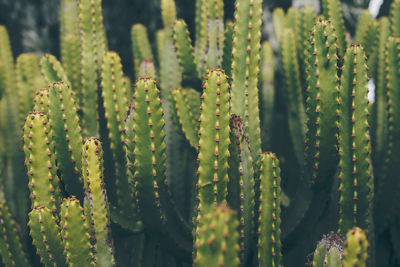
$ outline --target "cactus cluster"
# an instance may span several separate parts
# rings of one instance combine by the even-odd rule
[[[273,19],[278,48],[262,41],[262,0],[236,0],[233,22],[224,20],[224,0],[196,0],[195,35],[190,35],[186,22],[177,18],[174,0],[161,0],[163,28],[156,33],[154,52],[146,27],[140,24],[133,25],[131,32],[135,77],[125,76],[119,54],[109,50],[103,22],[101,0],[62,0],[60,12],[61,59],[51,55],[21,54],[14,61],[7,31],[4,26],[0,26],[0,266],[8,266],[244,266],[400,266],[400,224],[398,175],[400,171],[400,80],[400,0],[393,0],[391,16],[375,20],[367,10],[361,13],[355,35],[346,34],[340,0],[322,0],[323,14],[317,14],[311,7],[275,9]],[[376,86],[374,102],[368,99],[370,83]]]

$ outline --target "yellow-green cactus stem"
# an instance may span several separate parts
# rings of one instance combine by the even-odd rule
[[[205,68],[219,68],[221,67],[223,47],[224,41],[224,26],[223,22],[224,16],[223,0],[205,0],[201,8],[205,8],[206,14],[206,36],[205,59]],[[198,72],[202,74],[201,68]]]
[[[287,11],[285,18],[285,28],[291,29],[294,35],[295,41],[295,46],[297,51],[299,50],[300,42],[299,44],[300,34],[300,14],[299,10],[293,7],[290,7]]]
[[[242,49],[248,46],[249,28],[250,0],[237,0],[235,4],[235,12],[234,16],[235,18],[232,53],[232,87],[231,91],[232,97],[232,113],[244,118],[246,114],[246,101],[247,99],[245,94],[247,81],[246,76],[248,74],[246,60],[247,62],[247,49]]]
[[[161,0],[161,5],[162,19],[164,28],[168,28],[172,27],[173,23],[176,19],[176,8],[175,1],[173,0]]]
[[[87,219],[83,212],[84,209],[80,206],[79,201],[74,197],[63,200],[60,211],[61,223],[60,221],[62,240],[63,238],[64,253],[68,266],[74,267],[75,266],[95,266],[94,256],[91,250],[89,228]]]
[[[37,55],[33,53],[28,53],[19,55],[16,61],[16,75],[18,91],[18,103],[19,123],[22,128],[24,121],[27,114],[31,111],[33,106],[32,101],[36,90],[44,85],[39,69],[39,61]]]
[[[144,76],[149,76],[153,78],[156,78],[156,70],[154,64],[154,62],[150,60],[143,60],[140,65],[139,68],[139,77]],[[127,86],[131,87],[130,82],[125,81],[126,86]],[[127,96],[129,97],[131,96],[129,92],[128,94],[128,91],[131,92],[132,90],[127,90]]]
[[[178,20],[174,23],[173,30],[173,39],[176,52],[178,59],[179,64],[182,74],[184,80],[193,80],[198,79],[199,75],[198,76],[197,68],[195,62],[194,53],[186,23],[182,20]]]
[[[5,26],[1,25],[0,26],[0,82],[0,97],[7,91],[12,89],[15,82],[14,71],[14,59],[12,54],[11,47],[7,30]]]
[[[339,137],[339,153],[340,157],[339,166],[339,174],[340,184],[339,188],[340,194],[340,209],[339,232],[343,235],[350,229],[356,226],[360,227],[364,229],[368,229],[372,223],[372,212],[370,208],[373,197],[373,177],[371,161],[371,149],[369,133],[368,114],[368,80],[366,58],[361,45],[352,45],[346,52],[342,69],[341,83],[339,100],[340,104]]]
[[[150,44],[148,37],[147,30],[145,26],[141,24],[136,24],[132,26],[131,31],[131,35],[132,45],[134,60],[134,65],[135,69],[136,77],[140,77],[139,72],[141,63],[145,60],[155,61],[154,60],[154,59]]]
[[[330,20],[332,24],[332,25],[335,29],[337,37],[337,45],[339,49],[338,53],[340,58],[342,58],[343,57],[347,46],[345,26],[344,25],[344,20],[342,12],[341,1],[339,0],[323,0],[323,12],[325,16],[325,19]]]
[[[308,63],[308,50],[310,46],[309,42],[310,38],[310,34],[314,25],[316,17],[316,13],[313,7],[305,6],[300,9],[299,20],[299,40],[298,38],[299,44],[298,49],[299,67],[302,86],[303,103],[305,103],[306,98],[306,94],[307,82],[306,84],[307,76],[306,67]]]
[[[39,111],[45,113],[43,114],[48,114],[49,105],[49,101],[50,91],[48,87],[44,88],[41,88],[37,91],[33,100],[34,105],[33,108],[34,111]]]
[[[258,238],[258,254],[259,266],[280,266],[282,257],[281,253],[280,228],[280,207],[281,183],[279,162],[274,153],[263,153],[260,160],[259,177],[259,182],[258,217],[258,228],[257,232]]]
[[[230,129],[229,125],[230,117],[230,102],[229,85],[223,70],[217,69],[211,69],[208,74],[204,83],[203,88],[202,102],[200,107],[201,113],[199,120],[200,122],[200,128],[199,133],[200,137],[198,146],[199,146],[198,162],[199,166],[197,171],[198,179],[197,189],[199,193],[199,210],[201,206],[206,207],[215,204],[225,203],[226,187],[228,179],[228,158],[229,154],[228,150]]]
[[[50,94],[49,101],[49,121],[51,125],[53,133],[53,140],[55,144],[55,153],[57,160],[57,165],[59,168],[61,175],[61,179],[65,185],[66,191],[80,198],[83,198],[82,181],[80,176],[81,166],[81,154],[80,156],[82,141],[81,129],[79,125],[79,118],[77,112],[77,106],[74,93],[67,83],[63,82],[54,82],[49,85]]]
[[[237,211],[239,222],[239,235],[240,257],[242,264],[245,265],[249,263],[251,252],[256,250],[255,249],[253,241],[255,240],[255,216],[254,212],[255,208],[255,195],[254,191],[255,187],[253,160],[250,147],[249,142],[244,132],[244,125],[242,119],[234,114],[232,114],[230,120],[230,126],[231,130],[230,137],[229,154],[230,154],[228,162],[229,166],[228,173],[229,180],[228,185],[227,199],[231,208]]]
[[[336,247],[332,247],[329,252],[329,255],[327,256],[326,263],[326,267],[340,267],[341,265],[341,256],[339,251]]]
[[[390,14],[391,30],[391,34],[395,36],[400,36],[400,1],[398,0],[394,0],[391,5],[390,10]]]
[[[28,225],[30,229],[30,235],[32,236],[33,244],[35,245],[37,253],[40,257],[40,260],[44,266],[48,267],[59,266],[67,266],[65,257],[64,253],[64,249],[61,236],[59,227],[57,223],[57,220],[49,209],[45,207],[35,207],[29,214],[29,221]]]
[[[60,62],[56,59],[56,57],[50,54],[45,54],[40,60],[41,72],[44,78],[46,85],[56,81],[62,81],[69,85],[71,87],[70,82],[65,71],[64,71],[63,67]]]
[[[120,210],[119,212],[122,217],[129,218],[133,221],[135,220],[136,208],[135,200],[133,196],[132,188],[129,184],[129,177],[126,166],[127,162],[124,147],[125,136],[124,132],[125,128],[125,120],[127,112],[129,109],[129,102],[123,76],[121,61],[117,53],[113,52],[107,52],[103,60],[101,79],[102,95],[106,121],[107,121],[108,137],[110,141],[110,146],[114,163],[115,171],[115,183],[117,198],[117,205]]]
[[[84,132],[86,136],[97,136],[99,128],[98,122],[97,103],[98,81],[100,74],[102,59],[107,50],[107,46],[103,21],[101,4],[101,0],[79,0],[78,6],[81,47],[80,67],[82,75],[81,79],[83,114],[82,120]]]
[[[197,145],[199,141],[199,136],[198,132],[199,128],[198,118],[196,112],[193,110],[200,106],[200,93],[192,89],[184,89],[178,88],[171,91],[171,97],[170,101],[172,114],[176,125],[179,131],[184,135],[186,139],[193,148],[197,150],[198,149]],[[199,100],[195,104],[193,109],[190,102],[192,99]]]
[[[103,152],[101,142],[96,138],[89,138],[84,142],[82,149],[82,171],[85,188],[85,201],[89,202],[90,210],[86,210],[85,213],[90,215],[91,231],[95,238],[95,256],[97,266],[113,266],[115,263],[113,252],[113,244],[110,227],[110,215],[103,175]]]
[[[199,222],[195,247],[197,251],[197,254],[193,261],[193,265],[197,267],[210,266],[210,267],[225,266],[229,266],[236,267],[240,265],[238,254],[239,251],[238,240],[239,235],[236,229],[238,224],[235,214],[227,206],[222,205],[218,206],[212,206],[203,211]]]
[[[22,244],[21,244],[15,221],[12,219],[11,214],[7,205],[5,202],[0,202],[0,263],[7,267],[22,266],[28,266],[28,261],[22,248]]]
[[[281,8],[275,8],[272,15],[273,19],[274,31],[277,41],[280,42],[283,31],[283,30],[285,27],[285,13],[283,9]]]
[[[140,209],[141,218],[148,229],[151,229],[151,235],[159,235],[164,247],[168,243],[170,244],[165,247],[169,250],[176,249],[175,252],[179,251],[187,255],[191,240],[191,236],[189,228],[177,211],[166,181],[166,161],[164,136],[165,137],[163,113],[161,101],[159,97],[160,91],[157,89],[155,80],[148,77],[141,77],[137,83],[130,110],[127,117],[125,126],[126,138],[126,147],[128,159],[128,166],[130,171],[133,175],[133,180]]]
[[[346,235],[345,247],[343,255],[343,259],[342,266],[345,267],[365,267],[367,263],[368,254],[367,252],[369,244],[365,233],[363,230],[357,227],[353,227],[355,228],[349,230]]]
[[[259,112],[259,92],[258,88],[261,57],[260,58],[261,42],[262,9],[262,0],[251,0],[250,2],[249,19],[247,45],[246,72],[246,87],[245,91],[246,101],[245,100],[246,110],[243,118],[245,127],[245,132],[248,139],[252,158],[256,161],[261,152],[261,136]]]
[[[34,207],[43,206],[49,208],[53,213],[57,212],[60,202],[60,198],[59,179],[57,175],[53,149],[51,145],[50,126],[46,115],[40,112],[36,111],[29,114],[27,117],[24,128],[24,141],[25,163],[28,169],[30,196],[33,209]]]
[[[357,26],[355,39],[355,43],[362,45],[364,49],[365,54],[367,58],[367,63],[371,77],[376,77],[377,67],[377,55],[378,29],[379,25],[377,21],[373,18],[368,10],[365,10],[359,17]]]
[[[328,246],[324,243],[320,245],[316,248],[316,249],[314,253],[312,264],[313,267],[324,267],[325,263],[326,247]]]
[[[306,117],[303,102],[299,66],[298,57],[296,47],[296,40],[295,35],[292,29],[285,29],[281,37],[281,54],[283,69],[285,80],[285,91],[284,89],[286,105],[288,110],[288,123],[292,141],[299,165],[303,163],[304,151],[304,143],[306,127]]]
[[[82,93],[80,85],[81,83],[80,58],[81,53],[80,34],[79,26],[78,9],[78,1],[74,0],[62,0],[60,6],[60,43],[61,61],[65,69],[65,71],[73,89],[78,97],[79,102],[82,96]]]
[[[272,122],[273,116],[274,104],[275,90],[274,86],[275,64],[275,59],[274,52],[272,46],[267,42],[262,43],[261,56],[261,71],[262,95],[262,100],[261,104],[262,110],[261,114],[262,116],[262,131],[265,142],[262,147],[270,147],[271,143]]]

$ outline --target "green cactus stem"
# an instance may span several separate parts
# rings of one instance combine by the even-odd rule
[[[197,232],[197,240],[194,247],[197,249],[197,255],[193,262],[196,267],[208,266],[212,267],[223,266],[233,266],[231,267],[239,266],[239,258],[238,256],[239,248],[237,244],[238,240],[238,234],[236,230],[238,223],[234,213],[226,206],[220,205],[222,206],[216,206],[208,207],[208,212],[202,211],[204,212],[200,219]]]
[[[250,2],[249,19],[247,45],[246,72],[246,86],[245,93],[246,99],[245,103],[246,105],[245,118],[243,116],[246,136],[248,136],[251,155],[254,160],[256,161],[261,152],[261,136],[259,112],[259,92],[258,88],[260,67],[261,56],[260,58],[261,43],[262,8],[262,0],[251,0]]]
[[[60,212],[61,221],[60,223],[62,236],[63,240],[64,252],[68,266],[96,266],[94,261],[95,257],[91,251],[89,228],[86,216],[83,213],[83,209],[80,205],[78,200],[74,197],[63,200]]]
[[[347,232],[346,236],[345,247],[343,255],[343,260],[342,267],[365,267],[367,263],[368,254],[367,252],[369,244],[368,243],[365,232],[361,228],[355,227]]]
[[[400,75],[400,59],[398,55],[398,52],[400,48],[400,37],[389,37],[386,43],[386,59],[385,63],[386,67],[387,103],[387,113],[388,131],[386,152],[384,150],[384,161],[383,172],[380,176],[378,182],[378,188],[376,209],[377,215],[377,224],[382,225],[386,224],[395,219],[394,216],[399,217],[397,209],[392,204],[399,200],[397,179],[399,171],[400,157],[399,156],[400,143],[397,137],[400,133],[400,105],[399,101]]]
[[[230,102],[229,85],[223,70],[217,69],[211,69],[208,74],[205,82],[203,86],[204,90],[202,97],[201,110],[199,136],[200,134],[198,161],[198,182],[197,187],[199,194],[199,210],[201,206],[207,207],[214,203],[217,204],[224,203],[226,194],[226,186],[228,179],[228,159],[229,131],[230,133],[229,124],[230,116],[229,114]]]
[[[55,143],[55,153],[57,160],[57,165],[61,172],[61,178],[65,185],[67,192],[68,192],[82,199],[83,195],[82,185],[82,181],[80,177],[81,164],[81,156],[80,154],[82,142],[81,129],[79,125],[79,118],[77,112],[77,108],[74,93],[67,83],[61,82],[55,82],[49,85],[50,90],[49,105],[49,120],[54,134],[53,139]]]
[[[337,37],[337,45],[339,49],[339,50],[338,54],[341,59],[343,57],[347,46],[345,26],[344,25],[344,21],[343,17],[341,4],[340,0],[323,0],[323,12],[326,19],[331,21],[332,25],[335,29]]]
[[[15,221],[12,219],[11,214],[7,205],[5,202],[0,202],[0,263],[7,267],[18,266],[28,266],[28,262],[22,247],[16,225]]]
[[[122,67],[120,58],[116,52],[107,52],[103,60],[101,79],[102,94],[105,113],[105,117],[107,122],[108,137],[110,141],[110,146],[114,163],[115,173],[115,179],[117,198],[117,206],[120,207],[120,216],[128,218],[133,221],[138,220],[134,218],[136,213],[135,201],[133,197],[132,187],[129,184],[130,177],[127,172],[126,163],[127,165],[126,154],[124,148],[125,134],[124,136],[125,122],[125,118],[129,108],[129,102],[125,83],[123,77]]]
[[[88,138],[85,142],[82,148],[82,170],[85,188],[85,201],[89,201],[90,210],[86,210],[86,214],[90,214],[91,229],[96,241],[95,240],[96,262],[97,266],[113,266],[115,263],[113,252],[113,245],[110,228],[110,215],[106,191],[103,179],[103,153],[101,143],[97,138]]]
[[[66,73],[63,68],[61,64],[56,58],[56,57],[50,54],[45,54],[40,60],[41,72],[46,84],[47,85],[53,82],[58,81],[62,81],[71,86]]]
[[[324,243],[320,245],[316,248],[316,249],[314,253],[312,264],[313,267],[324,267],[325,263],[326,248],[326,244]]]
[[[279,162],[274,153],[263,153],[260,159],[259,176],[259,187],[258,208],[257,233],[258,239],[257,243],[259,266],[280,266],[282,257],[281,253],[280,228],[280,209],[281,183]]]
[[[371,148],[369,135],[368,114],[368,81],[366,59],[362,46],[358,45],[352,45],[346,52],[342,69],[340,93],[340,114],[339,149],[340,159],[339,163],[340,195],[340,209],[339,232],[343,235],[350,229],[357,226],[367,230],[372,222],[372,216],[370,207],[373,196],[373,176],[371,162]]]
[[[308,93],[306,113],[307,113],[307,124],[304,175],[301,176],[296,194],[287,214],[288,218],[283,219],[288,223],[284,225],[283,233],[288,234],[300,221],[303,216],[305,216],[316,223],[318,216],[324,209],[333,180],[337,166],[337,146],[338,124],[338,116],[337,112],[339,105],[337,101],[338,95],[338,87],[336,45],[336,37],[334,29],[330,22],[320,19],[316,23],[312,32],[311,48],[309,53],[308,84]],[[302,225],[311,229],[311,222],[307,222],[303,220]],[[309,189],[310,183],[312,190],[317,194],[310,194]],[[306,215],[307,208],[310,214]],[[311,201],[313,206],[309,207]],[[313,202],[311,198],[315,199]]]
[[[377,68],[378,70],[377,75],[375,95],[375,101],[374,108],[372,114],[372,130],[371,132],[373,144],[372,142],[373,156],[374,162],[379,161],[386,145],[387,139],[387,115],[386,111],[387,103],[387,81],[385,71],[386,73],[386,60],[385,56],[387,39],[390,34],[390,20],[386,17],[382,17],[379,22],[379,28],[378,46],[377,50],[378,58]],[[380,164],[374,164],[374,168],[379,168]]]
[[[238,213],[239,225],[239,237],[240,255],[241,263],[244,265],[249,264],[251,252],[256,250],[255,249],[253,241],[255,240],[255,212],[255,191],[254,193],[255,186],[253,161],[250,148],[249,141],[245,135],[245,129],[242,119],[234,114],[232,114],[230,120],[230,127],[231,131],[230,136],[229,155],[228,163],[229,167],[228,172],[228,192],[227,199],[230,206]]]
[[[34,105],[33,108],[34,111],[39,111],[43,113],[43,114],[47,114],[48,113],[49,105],[49,92],[50,92],[49,88],[45,87],[47,88],[41,88],[37,91],[33,100]]]
[[[42,264],[47,267],[58,266],[66,266],[66,260],[64,254],[64,249],[61,236],[59,227],[57,223],[57,220],[49,209],[45,207],[35,207],[29,214],[29,219],[30,235],[32,236],[33,244],[35,245],[37,253],[40,257]]]
[[[130,110],[127,118],[125,127],[126,137],[126,147],[128,159],[128,165],[129,169],[132,174],[142,220],[148,229],[151,229],[151,235],[161,235],[162,244],[169,250],[177,246],[176,251],[186,252],[180,250],[179,248],[186,250],[189,247],[191,236],[189,228],[183,221],[182,217],[176,212],[174,202],[170,193],[166,180],[166,171],[165,160],[166,162],[164,137],[165,137],[163,113],[159,96],[160,91],[157,89],[155,81],[149,77],[141,77],[137,83]]]
[[[306,128],[306,118],[303,102],[298,57],[296,47],[296,40],[295,35],[292,29],[285,29],[282,34],[280,43],[281,49],[281,54],[283,69],[285,80],[285,99],[288,112],[288,120],[290,132],[296,155],[299,164],[303,164],[304,152],[304,143]]]
[[[0,97],[8,90],[12,89],[15,82],[14,71],[14,61],[11,49],[8,33],[6,27],[0,24],[0,82]]]
[[[275,90],[274,86],[275,64],[275,60],[274,53],[272,47],[267,41],[262,44],[261,57],[262,61],[261,70],[262,94],[262,113],[261,111],[262,118],[262,122],[261,127],[264,141],[263,148],[271,146],[271,139],[272,125],[274,105]]]
[[[99,127],[98,122],[97,103],[98,81],[100,74],[102,59],[107,50],[107,46],[101,8],[101,0],[80,0],[78,5],[79,17],[80,38],[81,42],[81,51],[80,66],[82,74],[81,80],[83,112],[83,128],[86,136],[97,136]]]
[[[30,199],[31,197],[32,208],[43,206],[49,208],[53,213],[57,212],[60,202],[60,198],[59,179],[56,172],[56,167],[51,140],[50,134],[50,126],[46,115],[40,112],[36,111],[29,114],[27,117],[24,128],[24,141],[25,163],[27,167],[29,179]]]
[[[141,63],[145,60],[155,61],[154,60],[154,59],[150,44],[148,37],[147,30],[145,26],[141,24],[136,24],[132,26],[131,31],[131,35],[132,45],[134,60],[134,65],[135,69],[136,77],[139,77],[139,72]]]
[[[18,92],[18,105],[19,121],[20,127],[22,127],[26,116],[32,109],[33,105],[32,102],[36,89],[44,86],[43,81],[40,75],[39,66],[39,61],[37,55],[33,53],[28,53],[19,55],[16,61],[16,76]]]
[[[278,8],[274,9],[272,16],[273,17],[274,31],[277,41],[280,42],[284,27],[285,27],[285,13],[283,9],[281,8]]]
[[[192,89],[182,89],[178,88],[171,91],[171,95],[170,99],[171,109],[175,123],[178,128],[179,132],[181,132],[192,147],[197,150],[198,149],[199,135],[198,133],[199,127],[197,112],[195,112],[196,107],[198,109],[200,105],[200,93]],[[191,100],[195,100],[194,107],[191,106]]]
[[[182,74],[183,80],[188,80],[190,81],[198,79],[199,76],[197,71],[197,67],[195,63],[195,59],[190,37],[188,32],[186,23],[182,20],[178,20],[174,23],[173,32],[173,39],[176,52],[178,59],[179,64]]]
[[[234,26],[232,21],[227,21],[225,25],[225,33],[223,49],[222,62],[222,67],[224,70],[227,76],[229,77],[231,76],[232,54],[233,31]]]
[[[78,7],[78,1],[72,0],[62,0],[60,7],[60,41],[61,61],[65,69],[65,71],[73,89],[78,97],[79,102],[82,96],[82,93],[80,85],[81,83],[80,58],[81,53],[80,34],[79,26]]]
[[[391,30],[391,34],[395,36],[400,36],[400,1],[398,0],[394,0],[391,5],[390,10],[390,14]]]
[[[143,60],[140,65],[139,68],[139,77],[144,76],[149,76],[153,78],[156,78],[156,68],[155,70],[154,62],[149,60]],[[125,81],[125,84],[130,87],[130,80],[129,82]],[[129,94],[127,93],[127,97],[128,96],[132,95],[129,92]],[[128,93],[128,91],[131,92],[131,90],[127,90]]]

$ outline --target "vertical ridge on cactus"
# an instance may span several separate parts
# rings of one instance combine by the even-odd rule
[[[83,170],[82,170],[85,188],[85,201],[90,203],[84,207],[90,206],[90,210],[85,210],[85,214],[90,214],[89,219],[91,227],[91,235],[94,235],[95,243],[95,252],[96,264],[99,266],[115,266],[115,262],[113,252],[113,241],[111,236],[110,221],[110,214],[108,204],[106,191],[103,178],[103,153],[100,141],[96,138],[89,138],[84,142],[82,149],[82,162]]]

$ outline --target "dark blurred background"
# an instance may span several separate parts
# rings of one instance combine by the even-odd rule
[[[14,56],[24,52],[51,53],[59,57],[59,24],[58,20],[59,10],[59,0],[0,0],[0,23],[6,26],[9,32]],[[106,27],[109,49],[118,52],[121,56],[126,74],[132,76],[133,68],[130,34],[130,27],[136,23],[142,23],[148,27],[150,40],[154,41],[155,31],[162,27],[160,8],[160,0],[103,0],[104,23]],[[269,12],[278,6],[286,9],[292,5],[299,6],[309,3],[318,9],[320,0],[264,0],[264,38],[271,34]],[[343,8],[347,26],[350,31],[354,30],[356,18],[362,8],[368,8],[370,0],[343,0]],[[194,22],[195,0],[175,0],[177,7],[178,17],[182,18],[188,23],[190,31],[194,33]],[[232,20],[235,0],[225,0],[225,17]],[[384,0],[378,16],[387,15],[389,11],[389,6],[392,0]]]

